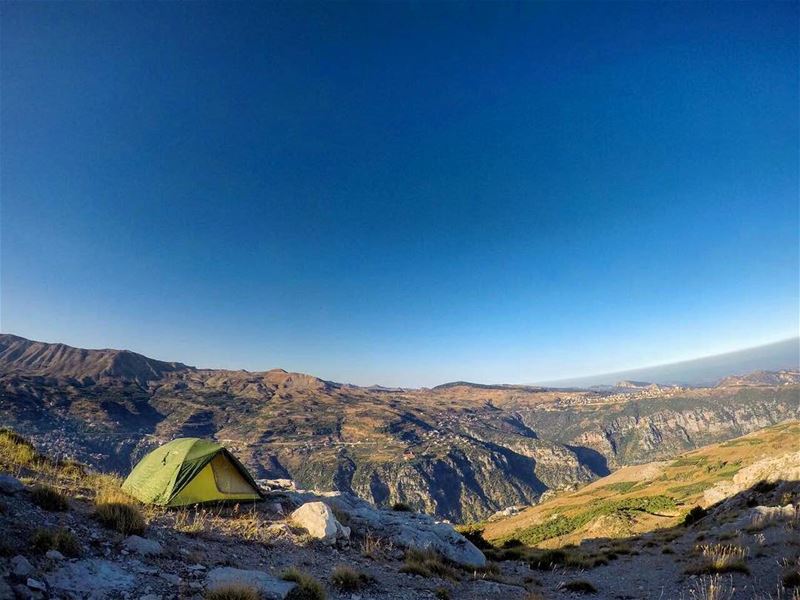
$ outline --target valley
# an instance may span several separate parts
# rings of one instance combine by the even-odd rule
[[[0,419],[53,456],[71,456],[101,469],[127,472],[135,461],[154,446],[180,436],[213,437],[235,451],[259,478],[293,478],[301,488],[348,491],[381,507],[399,503],[459,523],[480,521],[507,507],[532,505],[556,492],[572,490],[625,466],[667,459],[685,451],[720,442],[800,416],[800,377],[796,372],[764,373],[726,380],[713,388],[628,384],[601,390],[561,389],[507,385],[481,385],[459,382],[428,389],[390,389],[342,384],[281,370],[258,372],[199,369],[178,363],[158,361],[127,351],[80,349],[2,334],[0,338]]]

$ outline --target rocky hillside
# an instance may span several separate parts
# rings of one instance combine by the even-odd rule
[[[459,382],[430,389],[365,388],[324,381],[309,375],[274,370],[262,372],[210,370],[157,361],[126,351],[77,349],[0,335],[0,420],[29,436],[40,448],[59,456],[73,456],[95,466],[125,472],[146,451],[177,436],[215,437],[236,451],[259,477],[290,477],[306,488],[342,490],[385,507],[401,501],[419,510],[458,522],[475,521],[509,506],[534,504],[545,491],[571,489],[620,467],[660,459],[800,416],[800,385],[783,375],[770,385],[722,385],[711,388],[645,386],[605,390],[563,390],[526,386],[488,386]]]
[[[628,536],[680,524],[692,507],[708,508],[758,485],[781,481],[800,481],[800,421],[789,421],[719,444],[710,445],[669,460],[625,467],[574,492],[562,494],[510,516],[499,515],[484,526],[484,536],[491,541],[502,542],[514,538],[528,545],[542,547],[558,547],[595,538],[611,538]]]

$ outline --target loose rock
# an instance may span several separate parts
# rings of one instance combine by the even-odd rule
[[[296,584],[278,579],[262,571],[237,569],[230,567],[219,567],[209,571],[206,581],[208,589],[212,589],[229,584],[237,584],[251,586],[259,590],[263,598],[270,600],[282,600],[294,588]]]

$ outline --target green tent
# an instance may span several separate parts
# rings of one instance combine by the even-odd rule
[[[122,485],[122,490],[144,503],[166,506],[180,506],[205,502],[259,500],[262,495],[257,485],[245,467],[228,451],[216,442],[195,438],[178,438],[154,450],[141,459]]]

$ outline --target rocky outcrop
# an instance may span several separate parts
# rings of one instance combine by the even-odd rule
[[[301,504],[301,508],[312,505],[323,504],[333,508],[338,513],[346,515],[350,526],[356,534],[363,536],[370,535],[389,540],[395,545],[402,548],[432,549],[454,563],[472,567],[485,567],[486,559],[480,550],[455,530],[451,524],[438,521],[427,515],[402,511],[394,511],[378,509],[361,499],[351,495],[338,493],[321,493],[306,491],[284,491],[273,493],[291,504]]]

